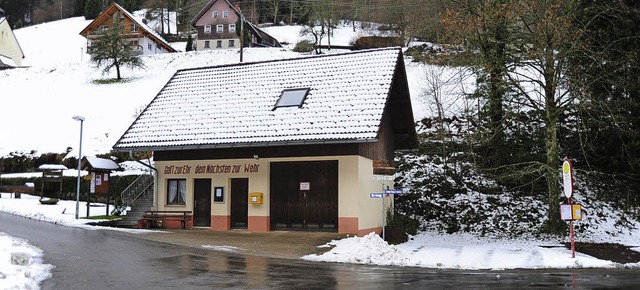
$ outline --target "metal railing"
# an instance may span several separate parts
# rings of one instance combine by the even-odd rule
[[[141,196],[151,188],[154,184],[154,178],[153,173],[149,172],[141,175],[137,178],[126,188],[122,191],[121,196],[122,205],[121,212],[125,210],[129,207]]]

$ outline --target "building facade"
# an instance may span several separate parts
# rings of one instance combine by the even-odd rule
[[[231,3],[226,0],[210,0],[194,18],[191,23],[196,30],[197,34],[195,45],[195,50],[226,49],[241,47],[239,32],[241,28],[240,21],[240,12]],[[272,37],[245,20],[245,24],[249,34],[250,43],[243,46],[260,46],[281,47],[280,43]]]
[[[122,37],[132,46],[134,55],[145,55],[165,53],[176,52],[176,50],[158,34],[145,24],[137,19],[130,13],[114,2],[85,28],[79,33],[87,39],[87,47],[91,48],[91,42],[99,38],[104,30],[111,27],[116,23],[122,27]]]
[[[395,151],[417,147],[417,139],[401,49],[394,48],[314,57],[181,70],[177,72],[114,146],[116,151],[153,151],[157,178],[154,208],[163,211],[192,211],[193,217],[190,226],[224,230],[243,228],[258,232],[277,230],[320,230],[363,235],[373,231],[380,231],[384,223],[382,198],[372,198],[372,193],[382,193],[384,189],[393,189],[393,160]],[[384,203],[389,206],[393,205],[393,196],[386,196]],[[169,227],[179,227],[179,224],[164,224]]]

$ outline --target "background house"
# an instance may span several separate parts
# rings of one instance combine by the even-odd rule
[[[114,2],[85,28],[79,33],[87,39],[89,48],[91,44],[91,41],[99,37],[102,30],[113,26],[114,21],[123,24],[122,36],[134,47],[133,53],[137,55],[143,55],[176,52],[176,50],[170,46],[168,42],[146,25],[137,19],[130,13]]]
[[[231,3],[226,0],[211,0],[194,18],[190,24],[197,30],[197,38],[195,46],[195,50],[238,48],[240,47],[240,39],[239,35],[240,27],[240,13]],[[281,47],[280,43],[274,38],[247,21],[245,20],[245,26],[249,34],[250,43],[244,46],[260,46]]]
[[[159,210],[193,211],[193,226],[224,230],[243,227],[251,231],[290,230],[319,230],[361,234],[382,230],[383,220],[382,199],[369,196],[393,186],[393,170],[394,150],[416,148],[417,140],[402,53],[400,49],[394,48],[323,56],[179,70],[169,81],[114,146],[115,151],[153,151],[156,168],[158,172],[154,207]],[[384,200],[388,206],[394,202],[388,195]]]
[[[24,54],[7,20],[3,15],[2,10],[0,10],[0,69],[21,66]]]

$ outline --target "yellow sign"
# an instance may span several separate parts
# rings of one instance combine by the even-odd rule
[[[571,167],[569,162],[564,162],[563,167],[563,173],[565,174],[569,174]]]
[[[582,214],[581,205],[573,204],[572,207],[572,212],[573,220],[581,220],[582,218]]]
[[[263,204],[263,193],[261,192],[252,192],[250,193],[249,194],[249,203],[252,204]]]

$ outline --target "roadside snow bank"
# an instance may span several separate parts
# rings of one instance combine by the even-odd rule
[[[0,231],[0,290],[9,289],[39,289],[42,281],[51,277],[51,271],[54,266],[43,263],[41,258],[43,254],[41,250],[27,243],[27,241],[9,236]]]

